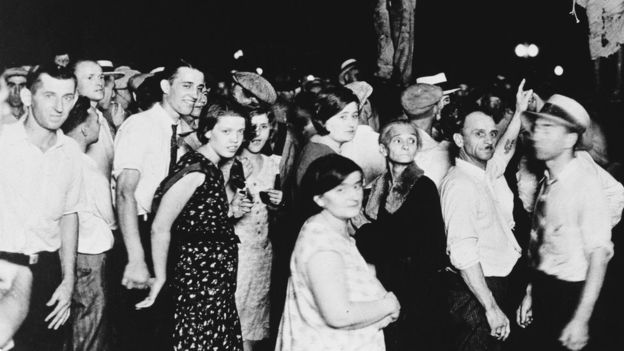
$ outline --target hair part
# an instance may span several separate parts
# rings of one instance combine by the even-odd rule
[[[197,132],[197,137],[202,144],[206,144],[209,140],[206,136],[207,132],[212,130],[217,123],[219,118],[227,116],[229,117],[234,116],[245,118],[245,131],[251,129],[250,119],[245,111],[232,101],[225,99],[218,99],[213,102],[205,106],[200,114]]]
[[[41,76],[45,74],[55,79],[62,80],[73,80],[76,86],[76,78],[72,71],[67,68],[63,67],[59,67],[55,65],[49,64],[45,64],[43,65],[39,65],[34,68],[28,73],[27,78],[27,87],[31,92],[34,95],[39,87],[41,82]]]
[[[354,103],[359,106],[359,101],[356,95],[349,89],[343,86],[335,86],[322,91],[319,93],[314,106],[312,117],[312,122],[319,135],[326,135],[330,133],[325,127],[326,122],[345,108],[349,103]]]

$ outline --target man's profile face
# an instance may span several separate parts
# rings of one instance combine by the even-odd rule
[[[168,91],[165,91],[165,101],[180,115],[187,115],[191,114],[196,101],[205,88],[204,78],[204,74],[199,70],[187,67],[179,67],[174,78],[171,82],[167,81],[163,81],[163,84],[168,87]]]
[[[105,110],[110,108],[111,104],[115,97],[115,81],[113,77],[107,76],[105,80],[103,91],[104,91],[104,95],[102,99],[98,101],[98,106]]]
[[[77,64],[75,68],[75,75],[77,79],[77,86],[78,94],[86,97],[93,101],[101,101],[104,97],[104,77],[102,73],[102,68],[97,63],[90,61],[85,61]]]
[[[498,136],[498,131],[493,119],[489,116],[481,112],[474,112],[466,116],[461,134],[455,134],[454,137],[455,142],[460,149],[460,158],[468,162],[478,166],[484,166],[493,156],[494,151]]]
[[[65,122],[72,107],[75,102],[75,91],[76,85],[73,79],[56,79],[44,73],[40,77],[40,82],[35,84],[32,95],[32,113],[36,121],[41,127],[50,131],[56,131]]]
[[[21,100],[20,94],[21,90],[25,88],[27,80],[25,76],[16,75],[10,77],[6,79],[7,87],[8,85],[9,93],[8,102],[11,107],[21,107],[23,104]]]

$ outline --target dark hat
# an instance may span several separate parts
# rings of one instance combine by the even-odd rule
[[[422,113],[426,111],[439,102],[443,95],[443,92],[441,88],[437,86],[429,84],[420,83],[418,84],[412,85],[404,90],[401,96],[401,106],[406,113],[414,115]]]
[[[534,123],[537,118],[546,118],[558,124],[563,125],[579,133],[580,140],[577,144],[579,148],[586,149],[591,149],[591,119],[588,113],[582,105],[573,99],[559,94],[554,94],[547,100],[538,112],[533,112],[525,111],[522,115],[522,121],[524,126],[527,130],[531,130]]]
[[[252,72],[241,72],[235,71],[231,73],[233,81],[241,86],[255,96],[259,100],[270,105],[274,104],[277,98],[277,94],[273,86],[264,77]]]

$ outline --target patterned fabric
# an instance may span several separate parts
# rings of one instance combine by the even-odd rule
[[[324,320],[315,301],[307,272],[307,265],[310,257],[319,252],[331,251],[339,254],[343,260],[349,301],[371,301],[383,298],[385,291],[356,248],[354,239],[336,231],[312,216],[302,227],[290,263],[291,274],[288,284],[286,301],[277,339],[276,351],[334,350],[339,351],[385,351],[383,332],[377,325],[351,330],[331,328]]]
[[[261,200],[258,192],[273,188],[275,177],[279,170],[279,165],[272,158],[262,155],[262,168],[256,173],[249,176],[246,182],[248,190],[252,193],[254,204],[250,212],[239,220],[235,226],[235,231],[241,241],[239,248],[239,261],[237,279],[236,301],[241,323],[243,340],[261,340],[269,337],[269,313],[270,309],[269,294],[273,253],[271,243],[268,238],[269,220],[267,207]]]
[[[197,171],[203,173],[206,177],[203,183],[197,188],[172,225],[172,245],[170,257],[172,269],[171,282],[175,303],[173,344],[175,350],[242,350],[242,340],[239,319],[235,304],[236,276],[238,260],[238,240],[227,217],[228,205],[222,175],[218,168],[202,155],[196,152],[192,152],[183,156],[176,166],[172,175],[165,179],[156,193],[154,200],[156,207],[166,191],[178,180],[188,173]]]

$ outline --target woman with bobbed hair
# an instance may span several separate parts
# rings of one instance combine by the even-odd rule
[[[222,175],[219,166],[224,160],[233,158],[243,142],[247,118],[245,114],[227,102],[220,102],[209,107],[205,116],[199,120],[198,137],[202,144],[197,150],[186,153],[179,161],[171,175],[164,179],[154,197],[154,210],[155,216],[152,227],[152,253],[155,277],[151,285],[149,296],[137,305],[137,309],[150,307],[167,281],[168,276],[175,303],[173,340],[174,350],[242,350],[241,328],[235,302],[238,255],[238,240],[228,214],[230,209]],[[168,254],[172,257],[168,266]]]
[[[320,92],[314,105],[312,116],[312,122],[318,134],[311,139],[304,147],[301,152],[296,163],[296,184],[300,185],[304,174],[312,161],[322,156],[333,153],[340,153],[340,149],[343,144],[353,139],[355,135],[355,131],[358,125],[358,107],[359,101],[353,92],[349,89],[342,86],[336,86]]]
[[[305,212],[311,215],[301,229],[290,262],[291,273],[288,284],[286,300],[277,338],[276,351],[332,350],[349,351],[385,351],[382,329],[397,318],[400,306],[394,294],[387,292],[382,286],[357,250],[354,240],[347,231],[348,220],[360,212],[363,197],[362,180],[362,171],[353,161],[336,154],[329,154],[312,162],[302,181],[303,195],[302,199]]]

